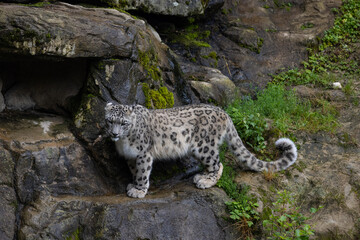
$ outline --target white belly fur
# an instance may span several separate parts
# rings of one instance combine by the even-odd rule
[[[116,149],[119,154],[127,159],[134,159],[138,156],[139,152],[136,148],[136,146],[134,146],[130,147],[130,145],[128,139],[119,139],[119,140],[115,142]]]

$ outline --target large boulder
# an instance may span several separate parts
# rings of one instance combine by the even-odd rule
[[[224,106],[230,102],[235,98],[237,92],[235,84],[226,76],[219,71],[218,69],[196,65],[190,64],[182,63],[181,68],[184,74],[184,78],[188,81],[193,91],[199,102],[214,103]]]
[[[5,105],[4,98],[2,92],[2,87],[3,83],[1,77],[0,80],[0,113],[5,109]]]
[[[1,4],[0,13],[0,48],[2,52],[7,52],[13,54],[21,54],[72,57],[70,58],[82,57],[98,57],[107,58],[118,57],[131,58],[136,61],[139,50],[146,51],[151,47],[155,37],[150,27],[142,20],[135,19],[129,15],[114,9],[88,8],[62,3],[44,5],[41,7],[35,7],[12,4]]]
[[[233,227],[228,225],[223,218],[226,214],[223,207],[223,202],[226,198],[223,191],[216,188],[204,191],[197,190],[187,184],[178,184],[165,187],[172,190],[162,189],[142,200],[130,200],[125,196],[79,197],[69,196],[61,197],[41,196],[30,206],[24,209],[23,221],[20,230],[20,239],[62,239],[68,237],[75,239],[173,239],[180,237],[186,239],[234,239],[237,234]]]
[[[107,194],[114,191],[98,174],[97,167],[87,152],[75,138],[69,129],[69,122],[61,117],[53,115],[37,115],[31,114],[23,115],[11,113],[4,113],[1,115],[0,138],[3,144],[4,150],[1,155],[3,159],[2,164],[5,164],[1,169],[5,171],[1,178],[3,183],[11,186],[14,182],[20,203],[26,204],[34,200],[40,192],[56,195],[70,194],[79,195],[94,195]]]
[[[205,10],[210,9],[211,11],[215,7],[223,4],[225,2],[222,0],[214,0],[210,1],[198,0],[176,0],[172,1],[156,0],[121,0],[123,1],[115,0],[66,0],[64,1],[73,4],[90,4],[92,5],[110,7],[128,11],[128,10],[140,12],[148,14],[153,14],[166,16],[185,17],[198,16],[204,14]],[[30,4],[34,1],[28,0],[1,0],[1,2],[26,3]],[[35,6],[43,6],[49,3],[44,3],[40,2],[32,5]]]
[[[196,0],[177,0],[173,1],[155,0],[149,0],[151,1],[143,0],[127,0],[123,6],[125,10],[138,10],[143,12],[148,13],[163,15],[175,16],[188,17],[196,15],[200,15],[203,14],[206,7],[206,1]]]
[[[14,187],[14,166],[16,164],[12,160],[12,156],[10,152],[4,149],[4,145],[2,141],[0,141],[0,213],[2,217],[0,219],[0,238],[6,240],[13,239],[15,232],[15,213],[17,205],[17,200]]]

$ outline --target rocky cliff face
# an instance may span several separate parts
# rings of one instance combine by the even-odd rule
[[[68,1],[64,3],[20,5],[7,0],[0,4],[0,212],[0,239],[122,239],[203,239],[235,239],[239,237],[237,231],[222,218],[226,217],[224,202],[229,199],[221,189],[198,190],[191,184],[191,174],[199,168],[192,162],[185,166],[174,163],[171,180],[164,180],[164,168],[155,166],[153,178],[149,196],[143,200],[128,199],[125,195],[125,187],[131,177],[123,160],[116,155],[113,144],[104,135],[103,109],[106,102],[113,101],[125,104],[157,104],[154,99],[148,99],[144,86],[158,94],[159,87],[165,86],[173,95],[175,105],[203,102],[212,102],[221,105],[233,98],[235,93],[248,93],[266,84],[270,75],[282,68],[298,66],[306,56],[306,46],[316,44],[318,36],[331,25],[333,18],[331,8],[339,6],[341,1],[290,1],[291,5],[277,4],[273,1],[101,1]],[[344,204],[337,208],[334,204],[318,216],[318,230],[325,236],[328,228],[337,227],[339,234],[347,234],[352,237],[358,225],[358,191],[359,167],[357,163],[358,148],[331,147],[333,143],[319,136],[300,136],[300,160],[315,167],[304,172],[294,172],[294,179],[283,179],[295,189],[301,185],[306,186],[299,191],[305,196],[309,193],[308,203],[330,194],[332,190],[344,186]],[[245,173],[239,180],[253,186],[256,192],[260,185],[267,186],[261,174]],[[313,175],[325,167],[313,162],[314,157],[329,167],[342,163],[341,173],[325,171],[314,180]],[[352,124],[353,116],[344,117],[344,125],[358,132],[360,126]],[[142,20],[110,7],[122,7],[146,18]],[[341,179],[335,184],[330,184],[325,192],[314,191],[333,179]],[[82,7],[79,3],[96,4],[107,8]],[[175,169],[188,169],[187,173]]]

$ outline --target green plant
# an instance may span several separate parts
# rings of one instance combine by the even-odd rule
[[[152,89],[150,87],[147,83],[143,83],[142,85],[142,89],[145,96],[145,106],[149,109],[158,109],[169,108],[173,107],[174,104],[174,100],[173,93],[168,90],[165,86],[159,88],[158,90]]]
[[[235,172],[231,165],[229,161],[226,161],[225,155],[227,147],[223,145],[220,152],[220,158],[222,162],[223,166],[223,171],[222,175],[220,179],[217,183],[217,186],[222,188],[233,201],[227,202],[225,203],[230,215],[230,219],[241,233],[244,239],[252,237],[252,229],[255,222],[259,219],[259,215],[256,209],[258,206],[256,199],[252,197],[248,194],[249,187],[245,185],[241,188],[234,182],[235,176]]]
[[[157,55],[154,49],[153,48],[148,51],[143,51],[145,52],[139,51],[139,62],[143,68],[144,68],[147,73],[147,76],[156,81],[162,80],[160,67],[159,69],[158,64],[158,60]]]
[[[199,27],[200,26],[191,24],[184,29],[175,34],[170,34],[168,35],[173,43],[180,43],[184,45],[186,47],[204,47],[208,48],[211,47],[205,40],[209,38],[210,34],[210,31],[208,30],[203,31],[199,31]]]
[[[227,107],[226,111],[232,119],[239,135],[245,143],[252,147],[255,151],[260,152],[266,147],[265,140],[265,136],[267,133],[267,127],[266,119],[270,119],[272,123],[271,128],[271,132],[277,132],[279,136],[290,135],[294,131],[300,130],[309,132],[326,131],[333,132],[338,125],[336,120],[337,112],[331,104],[324,100],[319,100],[315,105],[308,101],[303,101],[298,98],[294,91],[288,90],[282,85],[271,84],[257,95],[257,99],[254,100],[250,99],[236,100]]]
[[[234,221],[236,222],[236,226],[239,231],[241,232],[244,239],[253,237],[252,236],[252,228],[251,228],[259,218],[259,213],[255,209],[259,206],[258,203],[252,201],[247,199],[244,199],[240,202],[234,201],[230,202],[226,202],[227,207],[230,212],[230,218]]]
[[[301,26],[302,31],[303,30],[310,28],[313,28],[314,26],[314,24],[309,22],[304,24]]]
[[[284,239],[285,240],[305,240],[310,238],[310,236],[314,235],[314,232],[310,225],[305,222],[311,218],[305,216],[299,211],[299,207],[296,207],[294,198],[288,191],[285,190],[277,192],[277,199],[273,204],[272,208],[268,207],[264,209],[263,223],[264,231],[267,239],[272,240]],[[316,213],[321,207],[319,209],[313,208],[310,209],[311,214]]]
[[[43,7],[48,5],[51,4],[51,1],[39,1],[41,2],[31,3],[25,4],[21,4],[21,5],[33,7]]]
[[[78,228],[64,239],[69,240],[80,240],[80,236],[81,230],[82,229]]]
[[[232,119],[237,130],[241,138],[250,146],[256,151],[258,152],[262,150],[266,147],[265,142],[264,136],[264,132],[267,126],[266,122],[264,117],[257,112],[253,114],[246,112],[242,111],[242,108],[238,106],[231,106],[227,108],[227,112]]]
[[[213,67],[217,67],[218,65],[218,58],[220,57],[218,57],[216,52],[215,51],[211,51],[208,55],[202,55],[201,57],[205,59],[211,59],[215,62],[211,65],[213,65]]]

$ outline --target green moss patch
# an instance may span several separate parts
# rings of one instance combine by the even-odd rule
[[[157,54],[156,54],[154,49],[151,49],[151,50],[143,52],[141,51],[139,51],[139,62],[146,72],[148,77],[152,79],[153,80],[158,81],[162,80],[160,67],[159,69],[158,64],[158,59]]]
[[[168,36],[171,40],[171,42],[175,43],[179,43],[185,46],[186,47],[204,47],[208,48],[211,47],[209,43],[205,42],[209,37],[211,33],[211,32],[207,30],[205,31],[199,31],[199,26],[197,25],[189,25],[184,29],[180,31],[175,34],[173,33],[168,35]]]
[[[146,108],[151,109],[158,109],[169,108],[173,107],[174,103],[174,98],[173,93],[168,90],[165,86],[161,87],[157,90],[153,89],[151,89],[147,83],[143,83],[143,84],[142,88],[145,96],[145,104]]]

